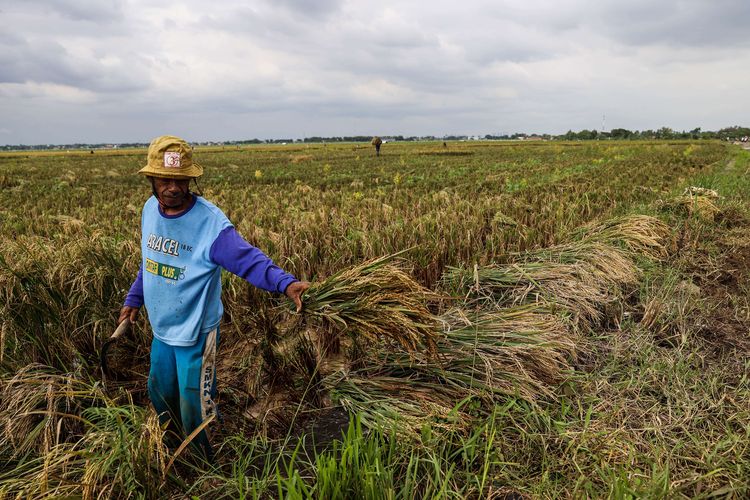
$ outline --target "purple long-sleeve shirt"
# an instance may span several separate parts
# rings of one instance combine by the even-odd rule
[[[232,225],[221,231],[213,243],[210,250],[210,257],[213,262],[259,288],[272,292],[284,293],[290,283],[297,281],[295,277],[279,268],[274,262],[259,249],[251,245],[239,235]],[[144,304],[143,285],[142,265],[127,295],[124,304],[126,306],[139,308]]]

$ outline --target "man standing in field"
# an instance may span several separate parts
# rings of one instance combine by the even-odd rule
[[[138,171],[149,179],[153,194],[143,206],[141,221],[141,267],[121,310],[118,323],[128,318],[135,322],[140,307],[145,304],[153,333],[148,389],[151,402],[163,421],[169,420],[173,431],[189,435],[216,411],[215,357],[219,339],[219,325],[223,312],[221,300],[221,268],[225,269],[243,278],[255,286],[271,292],[283,293],[295,302],[298,313],[302,306],[301,295],[310,285],[279,269],[263,252],[246,242],[219,208],[189,190],[189,181],[202,175],[204,169],[192,160],[192,148],[182,139],[172,136],[161,136],[152,141],[149,148],[147,165]],[[202,430],[194,440],[211,460],[212,451],[206,430]]]
[[[376,149],[376,156],[379,156],[381,146],[383,142],[381,138],[377,136],[376,136],[372,138],[371,143]]]

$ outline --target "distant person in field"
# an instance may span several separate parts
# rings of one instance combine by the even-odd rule
[[[381,138],[377,136],[376,136],[372,138],[371,143],[375,147],[376,151],[376,156],[379,156],[381,146],[383,142]]]
[[[148,150],[147,165],[138,172],[149,180],[152,194],[143,207],[141,218],[141,267],[121,309],[118,324],[128,318],[135,322],[141,306],[145,305],[153,333],[148,390],[151,401],[163,423],[169,421],[171,430],[186,437],[217,411],[215,402],[216,392],[215,358],[219,341],[219,326],[223,312],[221,297],[221,268],[226,269],[264,290],[284,294],[294,302],[299,313],[302,306],[302,293],[310,286],[281,269],[261,251],[245,241],[220,209],[189,189],[190,181],[202,175],[203,168],[193,161],[192,148],[182,139],[172,136],[161,136],[152,141]],[[193,441],[210,461],[214,458],[208,434],[204,428]]]

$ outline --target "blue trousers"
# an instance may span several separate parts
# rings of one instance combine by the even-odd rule
[[[152,342],[150,358],[151,362],[148,383],[149,396],[162,424],[168,423],[168,429],[183,437],[188,436],[208,418],[217,412],[215,401],[216,395],[216,377],[215,362],[219,339],[218,327],[212,331],[200,334],[197,343],[192,346],[171,346],[155,338]],[[203,429],[192,441],[209,461],[214,459],[207,429]]]

